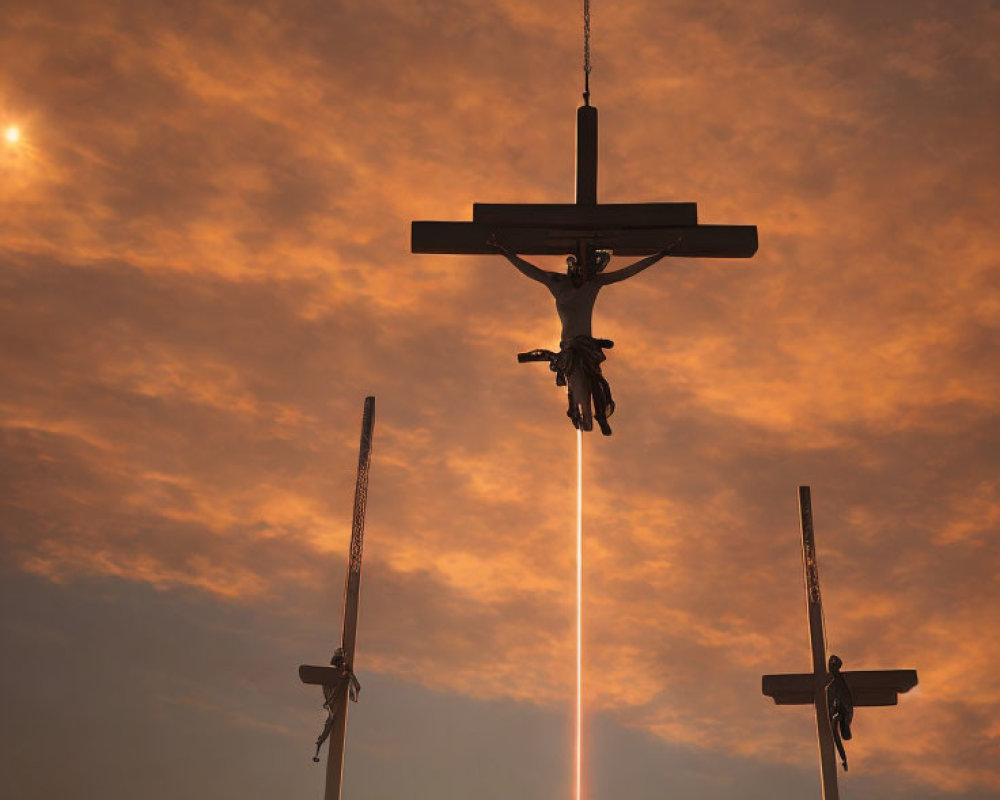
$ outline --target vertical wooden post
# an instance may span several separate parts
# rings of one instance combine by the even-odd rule
[[[586,105],[578,107],[577,118],[577,142],[576,155],[577,161],[576,184],[576,203],[582,205],[597,205],[598,120],[598,113],[595,107]]]
[[[824,800],[839,800],[839,794],[833,736],[826,699],[827,665],[825,635],[814,535],[810,488],[806,486],[799,486],[799,501],[805,581],[813,671],[813,693],[818,736],[823,796]]]
[[[348,668],[353,672],[358,620],[363,539],[369,472],[373,435],[375,398],[371,396],[365,398],[352,526],[352,532],[345,590],[342,646]],[[334,726],[329,740],[325,800],[340,800],[349,700],[349,688],[345,681],[343,688],[345,696],[339,699],[341,712],[336,716]]]

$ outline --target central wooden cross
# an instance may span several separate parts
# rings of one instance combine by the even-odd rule
[[[680,237],[680,243],[671,251],[670,256],[733,258],[749,258],[758,250],[756,226],[698,225],[696,204],[672,202],[632,204],[601,204],[597,203],[598,117],[596,107],[584,104],[577,111],[576,204],[474,204],[472,222],[413,221],[411,229],[411,252],[416,253],[457,254],[497,254],[497,249],[486,242],[495,233],[511,251],[526,255],[581,254],[587,245],[625,256],[649,255],[661,251],[667,243]]]

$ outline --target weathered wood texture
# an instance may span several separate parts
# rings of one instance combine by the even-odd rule
[[[832,726],[827,707],[825,687],[827,680],[827,657],[825,645],[825,632],[815,546],[810,487],[801,485],[799,492],[800,521],[804,574],[813,672],[811,676],[811,691],[809,701],[814,705],[820,758],[822,791],[824,800],[839,800],[837,769]]]
[[[349,553],[347,577],[345,585],[344,622],[342,645],[347,665],[353,671],[354,665],[359,607],[360,587],[364,529],[367,505],[368,481],[373,440],[375,399],[372,395],[365,398],[356,485],[352,519],[352,534]]]
[[[347,666],[353,671],[357,632],[364,526],[367,502],[369,472],[373,438],[375,397],[370,396],[365,398],[352,522],[352,530],[345,587],[344,612],[341,645],[344,651]],[[343,764],[346,740],[346,725],[349,705],[347,696],[338,698],[337,706],[338,710],[329,739],[325,793],[324,800],[340,800]],[[303,665],[299,667],[299,679],[306,684],[330,686],[337,685],[343,673],[333,667]],[[346,695],[350,690],[345,681],[339,689]]]

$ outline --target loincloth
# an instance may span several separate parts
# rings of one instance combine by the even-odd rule
[[[601,370],[601,363],[607,359],[603,351],[614,346],[613,341],[606,339],[596,339],[590,336],[580,335],[568,341],[561,342],[559,353],[548,350],[540,349],[518,354],[518,362],[537,361],[548,361],[549,367],[556,375],[555,381],[557,386],[566,386],[570,377],[581,371],[586,380],[593,402],[595,417],[606,418],[613,414],[615,406],[611,393],[610,387]]]

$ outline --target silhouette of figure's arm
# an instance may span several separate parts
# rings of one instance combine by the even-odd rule
[[[495,248],[515,266],[522,274],[531,279],[547,285],[551,284],[554,274],[546,271],[521,258],[502,244],[499,241],[495,235],[491,234],[486,243]]]
[[[682,241],[680,236],[662,250],[652,256],[645,258],[619,270],[600,274],[595,278],[600,284],[605,285],[622,281],[635,275],[653,265],[668,255]]]

